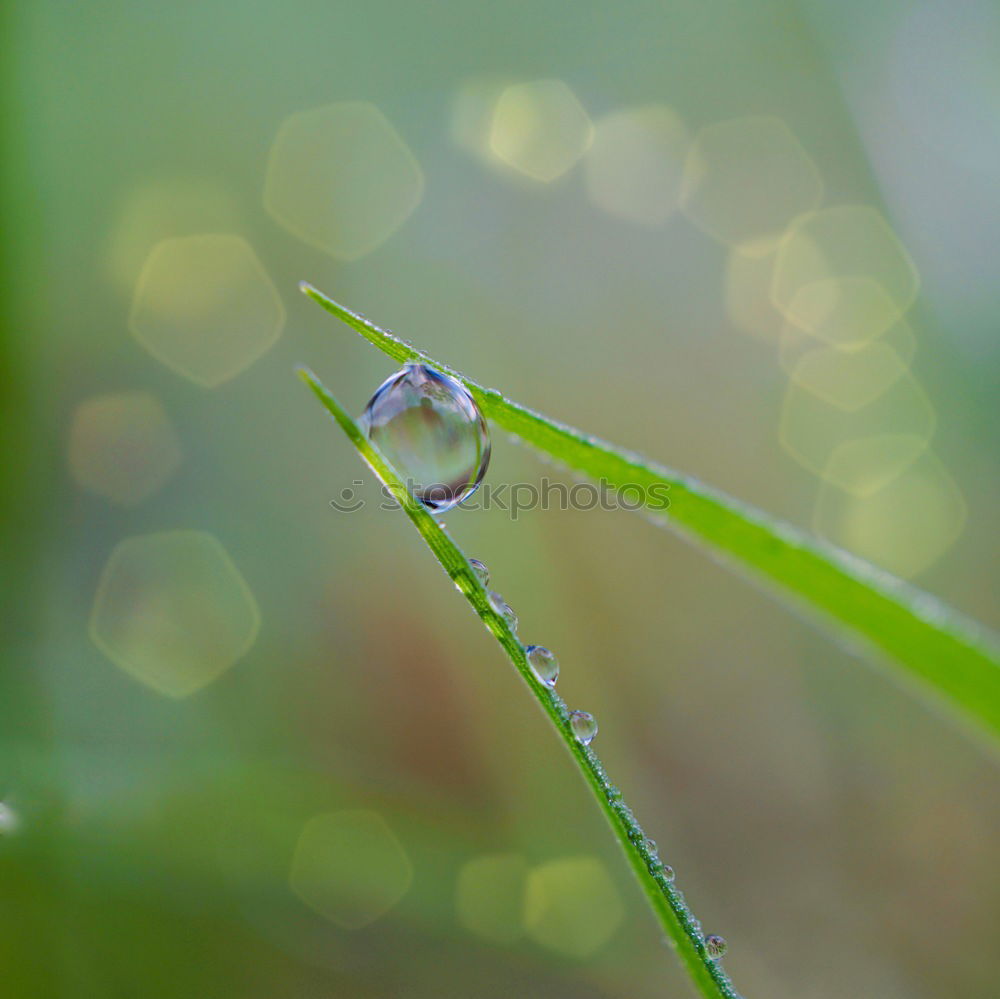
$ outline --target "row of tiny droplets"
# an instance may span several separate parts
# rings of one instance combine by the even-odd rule
[[[673,885],[675,871],[659,859],[657,843],[646,836],[632,810],[623,800],[622,792],[610,782],[602,763],[589,746],[598,732],[597,720],[588,712],[579,710],[569,711],[565,703],[554,689],[559,673],[558,658],[543,646],[529,645],[522,647],[532,674],[549,693],[549,697],[578,743],[585,747],[593,770],[612,809],[622,821],[629,839],[643,858],[651,876],[663,892],[673,901],[689,936],[701,942],[707,957],[715,962],[725,954],[727,945],[723,937],[714,934],[704,935],[701,925],[686,904],[683,894]],[[467,565],[486,592],[491,607],[506,623],[512,633],[516,635],[518,624],[517,615],[500,594],[489,589],[490,575],[487,566],[478,559],[470,558]]]

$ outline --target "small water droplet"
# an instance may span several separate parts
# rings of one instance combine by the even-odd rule
[[[664,864],[661,867],[660,873],[667,882],[673,882],[675,879],[675,871],[670,865]]]
[[[486,588],[489,586],[490,576],[487,566],[481,561],[474,558],[469,558],[469,565],[475,575],[483,587]]]
[[[488,594],[489,602],[494,611],[502,617],[506,622],[511,631],[517,632],[518,620],[514,611],[499,593],[493,591]]]
[[[622,792],[617,786],[611,785],[607,789],[607,794],[609,801],[616,802],[622,798]]]
[[[535,645],[529,645],[526,650],[526,658],[535,677],[545,686],[550,688],[554,686],[559,676],[559,663],[557,657],[547,648]]]
[[[705,946],[707,954],[711,960],[716,960],[722,957],[727,951],[727,944],[724,938],[717,935],[712,934],[705,937]]]
[[[655,858],[658,854],[658,847],[656,842],[650,838],[645,838],[644,845],[647,851]]]
[[[572,733],[578,742],[586,747],[590,744],[598,732],[598,725],[593,715],[585,711],[577,710],[570,713],[569,722]]]
[[[457,380],[423,364],[409,363],[379,386],[366,407],[360,422],[367,436],[385,456],[408,485],[416,498],[432,511],[442,514],[472,494],[482,481],[490,458],[490,437],[484,417],[470,394]]]

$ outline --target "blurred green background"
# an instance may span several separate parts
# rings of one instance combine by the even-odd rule
[[[868,4],[827,0],[472,3],[13,2],[3,9],[2,319],[4,657],[0,686],[0,964],[9,997],[637,997],[691,994],[585,789],[499,651],[399,513],[379,511],[369,474],[291,371],[305,361],[357,412],[390,369],[384,358],[296,292],[303,278],[512,398],[690,473],[905,576],[979,619],[996,626],[1000,14],[990,1]],[[448,527],[519,613],[522,637],[558,652],[563,697],[598,716],[600,752],[706,926],[730,941],[726,967],[746,996],[995,998],[1000,962],[997,762],[959,728],[831,637],[666,532],[624,512],[533,510],[514,521],[497,509],[450,513]],[[535,481],[558,474],[498,435],[489,481]],[[344,515],[328,504],[357,478],[365,509]]]

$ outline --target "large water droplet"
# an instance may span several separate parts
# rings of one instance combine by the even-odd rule
[[[569,722],[572,733],[578,742],[585,746],[589,745],[598,733],[598,725],[593,715],[585,711],[575,710],[569,716]]]
[[[705,947],[708,957],[714,960],[721,958],[726,952],[727,948],[727,944],[724,938],[720,936],[712,934],[705,937]]]
[[[483,587],[486,588],[489,586],[490,576],[487,566],[481,561],[474,558],[469,558],[469,565],[475,575]]]
[[[516,632],[518,625],[518,619],[514,611],[499,593],[493,591],[488,594],[488,598],[491,606],[496,613],[503,617],[511,631]]]
[[[550,688],[554,686],[559,676],[559,663],[557,658],[549,649],[535,645],[529,645],[525,651],[527,660],[535,677],[544,685]]]
[[[490,439],[485,419],[468,391],[455,379],[423,364],[407,364],[403,369],[390,377],[376,390],[361,417],[361,423],[368,437],[386,457],[417,499],[432,511],[439,513],[449,510],[471,494],[483,479],[490,458]]]

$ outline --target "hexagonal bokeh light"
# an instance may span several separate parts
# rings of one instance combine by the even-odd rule
[[[830,400],[822,397],[796,377],[790,379],[783,405],[779,433],[782,446],[804,467],[844,490],[859,495],[868,495],[896,477],[927,448],[937,422],[933,408],[922,388],[907,370],[896,372],[892,385],[866,404],[854,406],[853,388],[849,388],[847,399]],[[845,400],[849,406],[838,405]]]
[[[865,358],[876,357],[880,350],[890,348],[905,367],[909,367],[915,355],[917,346],[916,337],[910,324],[904,319],[900,319],[887,331],[874,341],[830,345],[828,341],[807,332],[787,321],[783,324],[778,349],[779,366],[791,377],[802,358],[816,351],[838,351],[855,358],[854,363],[861,364]]]
[[[253,646],[259,627],[259,612],[251,590],[219,541],[211,534],[194,530],[180,530],[131,537],[119,543],[111,554],[100,579],[90,618],[90,633],[94,642],[117,666],[153,690],[173,698],[184,698],[206,686],[235,664]]]
[[[594,856],[580,856],[556,859],[537,866],[529,873],[526,890],[524,916],[526,930],[532,939],[543,946],[569,957],[584,958],[596,952],[608,942],[624,918],[624,909],[616,886],[602,863]]]
[[[772,284],[772,301],[794,324],[832,343],[859,343],[876,338],[892,326],[911,306],[919,290],[919,277],[913,261],[883,216],[869,205],[841,205],[809,213],[798,219],[777,251]]]
[[[893,479],[868,495],[858,496],[843,492],[830,483],[824,484],[817,501],[813,521],[816,532],[834,543],[904,578],[912,577],[930,566],[948,551],[961,534],[967,517],[967,508],[961,491],[948,471],[932,452],[927,451]]]
[[[69,468],[74,479],[83,488],[124,506],[137,504],[159,490],[179,467],[182,455],[179,442],[165,410],[157,398],[146,392],[131,391],[96,396],[86,400],[77,407],[71,422],[68,449]]]
[[[670,108],[659,104],[613,112],[596,123],[593,143],[584,160],[587,191],[592,202],[613,217],[644,226],[660,226],[677,210],[685,158],[690,142],[688,131],[680,117]]]
[[[891,387],[908,369],[902,358],[888,345],[877,342],[856,350],[843,350],[833,347],[821,346],[804,352],[791,369],[790,377],[799,385],[804,387],[820,398],[846,411],[854,411],[872,403]]]
[[[311,908],[333,923],[345,929],[359,929],[375,921],[395,906],[408,890],[412,879],[412,865],[403,846],[381,816],[373,811],[346,810],[317,815],[305,825],[296,846],[290,874],[290,888]]]
[[[130,315],[130,329],[138,341],[156,358],[181,375],[205,387],[213,388],[236,376],[264,354],[280,336],[285,322],[285,310],[274,286],[250,245],[241,237],[230,234],[205,234],[161,240],[151,251],[138,282]]]
[[[490,148],[498,159],[520,173],[540,182],[552,182],[567,173],[585,154],[595,136],[593,124],[574,93],[564,81],[556,79],[545,79],[511,85],[503,90],[494,108],[490,133]]]
[[[883,489],[896,479],[926,451],[929,443],[928,438],[917,433],[887,432],[844,440],[833,447],[820,476],[823,480],[856,497],[868,497]]]
[[[226,232],[238,229],[244,222],[236,193],[212,177],[168,176],[146,179],[122,195],[110,234],[106,260],[107,277],[117,286],[131,293],[151,249],[162,239],[206,232]]]
[[[424,175],[411,149],[378,107],[370,102],[346,101],[292,114],[282,122],[270,153],[264,189],[264,206],[271,216],[298,238],[340,260],[353,261],[375,251],[401,227],[423,199]]]
[[[455,903],[458,921],[469,932],[495,944],[510,945],[523,934],[523,914],[525,887],[528,868],[526,860],[518,854],[502,853],[479,856],[468,861],[460,870],[457,881]]]
[[[819,206],[823,195],[822,179],[812,159],[785,123],[778,118],[767,116],[752,116],[716,123],[705,127],[695,137],[685,166],[681,208],[694,224],[725,244],[752,253],[763,253],[776,245],[794,218]]]

